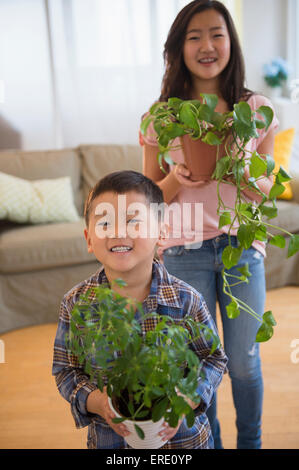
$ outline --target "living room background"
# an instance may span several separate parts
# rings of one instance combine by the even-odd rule
[[[121,143],[137,144],[141,116],[159,95],[163,68],[163,47],[169,27],[178,12],[189,0],[75,0],[0,0],[0,79],[3,89],[3,101],[0,105],[0,148],[45,149],[96,143]],[[258,91],[263,91],[262,65],[276,56],[289,57],[294,63],[297,54],[294,39],[297,30],[288,22],[291,16],[295,26],[297,0],[224,0],[225,5],[229,8],[236,23],[244,52],[249,87]]]

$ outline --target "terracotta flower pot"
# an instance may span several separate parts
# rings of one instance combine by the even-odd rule
[[[128,436],[124,438],[131,447],[135,449],[157,449],[161,447],[166,444],[166,441],[163,441],[161,436],[157,435],[162,429],[164,418],[163,418],[157,422],[153,422],[152,420],[140,421],[133,421],[128,419],[124,421],[124,423],[130,432]],[[134,426],[135,423],[143,430],[145,436],[143,440],[140,438],[137,433]],[[119,413],[115,408],[109,396],[108,399],[109,405],[117,417],[122,417]]]
[[[217,158],[217,145],[210,145],[199,140],[192,140],[189,135],[185,135],[180,138],[184,155],[185,164],[191,172],[190,180],[195,181],[209,181],[215,169]],[[218,159],[225,155],[225,144],[223,143],[219,146]]]

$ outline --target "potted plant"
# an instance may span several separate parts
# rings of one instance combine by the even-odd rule
[[[116,414],[115,422],[125,422],[131,434],[125,438],[132,448],[158,448],[166,444],[158,434],[164,419],[171,427],[176,427],[180,418],[185,415],[189,428],[193,425],[195,417],[194,412],[187,400],[197,403],[201,400],[197,394],[198,380],[202,372],[199,358],[189,347],[192,332],[193,341],[198,336],[203,335],[213,343],[211,353],[219,346],[219,338],[205,325],[188,318],[179,321],[167,316],[160,316],[155,313],[143,314],[142,305],[120,295],[108,286],[101,286],[92,289],[81,297],[73,309],[67,341],[70,349],[90,376],[90,380],[96,383],[102,392],[106,385],[110,403]],[[115,280],[120,286],[125,284],[120,280]],[[156,429],[152,429],[153,425],[157,425]]]
[[[273,225],[268,221],[277,216],[276,198],[285,190],[283,183],[292,179],[281,166],[278,172],[274,173],[275,162],[270,155],[259,155],[257,151],[248,152],[246,146],[250,139],[259,137],[257,129],[268,129],[273,119],[273,112],[270,107],[262,106],[253,112],[247,102],[240,102],[234,105],[233,111],[221,113],[215,111],[218,100],[217,95],[201,94],[202,100],[184,100],[174,97],[165,102],[155,102],[141,123],[141,133],[145,135],[151,122],[156,133],[159,147],[158,160],[161,170],[165,172],[162,163],[174,164],[168,151],[174,150],[183,145],[182,138],[201,142],[215,147],[216,151],[215,165],[211,178],[217,180],[219,229],[227,225],[229,236],[233,228],[237,228],[238,247],[233,247],[230,243],[223,251],[222,260],[224,267],[222,274],[224,281],[224,291],[230,298],[230,303],[226,308],[229,318],[236,318],[243,309],[260,321],[261,325],[256,336],[256,341],[265,341],[272,337],[275,320],[271,311],[267,311],[262,316],[253,311],[249,306],[233,295],[229,283],[232,277],[227,271],[238,263],[244,249],[248,249],[256,239],[284,248],[286,242],[284,236],[271,234],[271,229],[275,228],[289,235],[288,258],[299,250],[299,236]],[[227,207],[222,200],[219,187],[222,183],[235,185],[237,190],[234,207]],[[274,175],[274,182],[269,195],[264,194],[257,185],[259,180]],[[233,277],[233,283],[249,282],[250,273],[247,264],[239,269],[241,275]],[[248,201],[243,192],[246,188],[260,195],[261,202]],[[246,165],[249,166],[250,177],[246,181],[244,174]],[[203,164],[200,152],[196,157]]]
[[[273,96],[279,96],[281,92],[282,85],[287,79],[289,75],[289,67],[287,62],[278,56],[277,58],[273,59],[270,64],[265,64],[263,67],[263,76],[266,83],[269,88],[270,94]]]

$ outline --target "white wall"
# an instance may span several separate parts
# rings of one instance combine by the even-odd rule
[[[276,56],[286,57],[286,39],[287,17],[287,0],[243,0],[243,50],[246,68],[247,85],[251,90],[262,92],[264,91],[265,85],[262,75],[262,70],[263,64],[269,62]]]
[[[7,141],[6,133],[10,134],[9,148],[13,146],[13,134],[19,133],[21,137],[22,149],[45,149],[53,146],[54,137],[53,118],[53,108],[51,90],[48,45],[45,13],[43,3],[38,0],[0,0],[0,79],[4,80],[5,86],[5,102],[0,104],[0,147],[4,148]]]

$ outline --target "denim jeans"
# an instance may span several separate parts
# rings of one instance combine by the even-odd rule
[[[169,248],[163,253],[165,267],[170,273],[188,283],[203,295],[213,319],[216,323],[216,301],[218,301],[220,310],[223,330],[223,345],[228,358],[228,370],[231,381],[233,398],[236,414],[237,438],[237,448],[250,449],[257,449],[261,447],[261,422],[263,395],[263,383],[259,350],[259,344],[255,342],[256,333],[261,324],[248,313],[242,310],[238,318],[232,319],[228,318],[225,307],[230,302],[230,298],[223,292],[223,283],[221,271],[223,267],[221,260],[222,252],[229,242],[226,233],[214,238],[203,242],[200,248],[188,249],[184,246],[177,246]],[[251,275],[248,284],[242,283],[231,288],[233,295],[242,300],[256,312],[262,315],[264,311],[265,291],[264,257],[252,247],[244,251],[238,265],[228,271],[232,274],[241,274],[235,269],[248,262]],[[216,393],[207,413],[211,426],[216,448],[222,448],[220,428],[216,412]],[[231,237],[232,246],[237,246],[237,237]],[[233,277],[228,283],[233,284]]]

